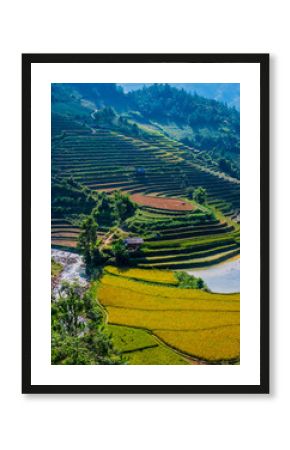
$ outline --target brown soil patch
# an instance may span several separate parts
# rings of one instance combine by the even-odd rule
[[[72,232],[68,232],[65,231],[61,232],[53,232],[52,234],[52,238],[61,238],[61,237],[65,238],[69,238],[69,237],[73,238],[77,238],[79,233],[77,232],[78,233]]]
[[[77,247],[77,241],[64,240],[58,239],[60,240],[56,240],[52,239],[51,241],[51,245],[61,246],[75,248]]]
[[[131,199],[138,204],[155,208],[171,210],[180,211],[190,211],[194,210],[194,206],[187,202],[180,200],[171,198],[167,198],[147,196],[139,194],[131,194]]]

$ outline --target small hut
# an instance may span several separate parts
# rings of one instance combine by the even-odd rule
[[[131,238],[126,238],[124,241],[124,242],[127,247],[129,251],[137,251],[144,242],[144,241],[142,238],[138,237],[133,237]]]

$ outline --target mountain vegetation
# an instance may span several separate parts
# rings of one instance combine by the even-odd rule
[[[73,111],[78,100],[80,107],[78,118],[84,117],[84,105],[96,111],[93,115],[95,126],[115,128],[134,136],[142,136],[142,125],[146,124],[155,127],[160,128],[171,137],[179,136],[180,132],[182,136],[181,140],[187,145],[205,152],[209,158],[230,158],[236,176],[238,176],[239,166],[239,111],[222,102],[204,97],[196,93],[192,94],[182,89],[178,89],[168,84],[153,84],[124,94],[123,88],[115,84],[76,84],[52,85],[53,111],[57,112],[63,102],[70,102]]]
[[[178,89],[182,89],[192,95],[197,94],[203,97],[209,98],[226,104],[231,107],[234,106],[238,111],[240,107],[240,85],[237,83],[170,83],[171,87],[175,87]],[[138,83],[120,83],[119,85],[122,87],[125,93],[136,90],[140,90],[140,84]],[[141,87],[146,86],[146,87],[152,85],[152,83],[142,83]]]

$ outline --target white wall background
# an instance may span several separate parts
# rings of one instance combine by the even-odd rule
[[[1,268],[1,384],[1,447],[5,449],[74,449],[93,447],[135,449],[171,449],[187,447],[211,449],[275,448],[280,440],[282,449],[287,447],[289,415],[289,341],[290,300],[286,284],[289,278],[289,196],[289,98],[290,69],[288,47],[289,34],[287,2],[282,0],[274,2],[266,0],[262,2],[219,0],[143,1],[130,0],[98,2],[94,0],[70,1],[10,1],[1,8],[0,38],[1,48],[0,120],[1,126],[0,154],[1,162]],[[271,249],[272,283],[271,396],[79,396],[23,396],[20,392],[20,333],[21,329],[20,238],[21,210],[20,198],[21,134],[21,52],[259,52],[271,52],[271,145],[272,209],[271,213],[272,239]]]

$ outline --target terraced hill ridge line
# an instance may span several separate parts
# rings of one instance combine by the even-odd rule
[[[115,268],[107,267],[99,285],[98,294],[98,300],[106,310],[108,323],[115,326],[141,330],[163,342],[170,348],[191,358],[214,363],[238,362],[240,350],[239,345],[240,299],[239,294],[213,294],[197,289],[183,289],[167,283],[170,278],[170,271],[159,271],[158,282],[154,284],[148,277],[150,271],[130,269],[119,270]]]

